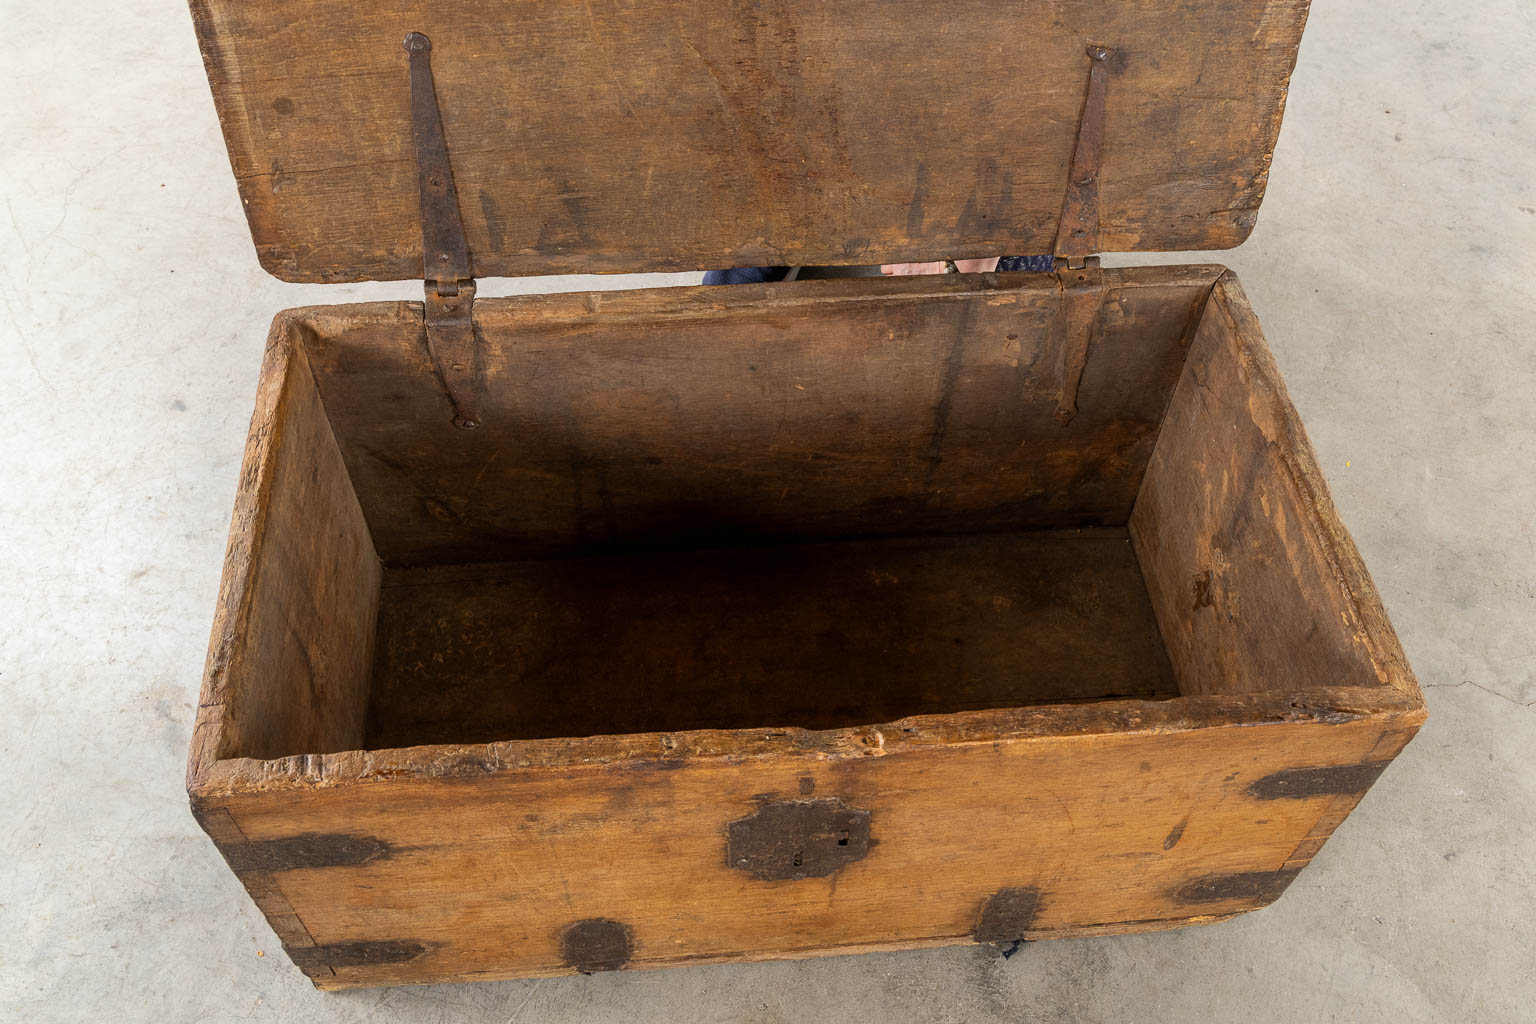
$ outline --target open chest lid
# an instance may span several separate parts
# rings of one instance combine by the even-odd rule
[[[287,282],[422,278],[424,183],[413,142],[412,66],[429,67],[473,276],[676,270],[752,265],[849,264],[1008,255],[1219,249],[1241,244],[1256,220],[1308,5],[1307,0],[1107,0],[1099,3],[879,0],[668,0],[357,2],[190,0],[202,51],[250,227],[263,267]],[[401,44],[413,31],[430,38],[430,57],[419,63]]]

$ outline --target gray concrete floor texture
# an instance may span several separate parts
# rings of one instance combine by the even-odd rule
[[[1158,934],[1034,943],[1010,959],[978,947],[528,981],[320,994],[287,962],[270,930],[187,812],[183,767],[265,332],[276,310],[306,304],[420,296],[410,285],[288,286],[264,275],[254,257],[184,4],[0,1],[7,39],[0,110],[0,658],[0,1019],[7,1021],[483,1021],[1002,1022],[1512,1022],[1536,1020],[1536,150],[1534,0],[1407,0],[1389,5],[1315,0],[1258,230],[1232,253],[1163,255],[1135,262],[1225,262],[1242,276],[1340,506],[1372,572],[1429,701],[1430,722],[1291,889],[1275,906],[1221,925]],[[482,295],[695,281],[697,276],[486,281]]]

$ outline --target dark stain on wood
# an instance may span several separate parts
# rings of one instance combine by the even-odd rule
[[[1214,578],[1211,570],[1205,570],[1196,575],[1193,587],[1194,602],[1193,606],[1195,610],[1212,607],[1213,603],[1212,588]]]
[[[871,846],[869,811],[851,808],[837,798],[805,801],[789,801],[767,804],[753,814],[729,823],[727,830],[726,866],[765,881],[799,880],[827,876],[866,856]]]
[[[933,491],[936,477],[944,460],[944,447],[949,428],[958,380],[963,369],[966,344],[970,334],[971,308],[966,308],[957,319],[953,337],[943,361],[926,456],[928,467],[923,480],[923,497]]]
[[[284,945],[284,950],[297,966],[307,972],[332,968],[366,967],[407,963],[436,948],[434,944],[413,940],[382,940],[307,946]]]
[[[630,959],[634,950],[633,933],[629,927],[620,922],[604,918],[594,918],[571,923],[561,930],[559,940],[561,955],[566,965],[586,974],[622,969]]]
[[[486,229],[492,246],[499,250],[505,245],[506,227],[505,218],[494,196],[483,189],[480,193],[481,210],[486,223]]]
[[[924,225],[925,203],[928,195],[930,173],[926,164],[919,163],[916,170],[916,178],[912,195],[907,214],[907,234],[910,239],[922,238]]]
[[[1000,890],[987,899],[981,909],[973,935],[976,942],[1012,942],[1022,940],[1033,925],[1040,909],[1041,893],[1037,887],[1014,887]]]
[[[1248,789],[1249,794],[1259,799],[1303,799],[1317,796],[1354,794],[1363,792],[1371,786],[1390,762],[1376,761],[1350,765],[1293,768],[1274,773],[1252,783]]]
[[[236,844],[223,844],[220,849],[235,872],[257,871],[276,872],[304,869],[358,866],[390,857],[393,851],[389,844],[374,837],[343,834],[308,833],[292,837]]]
[[[1180,841],[1183,836],[1188,823],[1187,819],[1180,821],[1170,832],[1165,839],[1163,843],[1163,848],[1165,851],[1173,849]]]
[[[1176,891],[1175,898],[1183,903],[1210,903],[1240,900],[1266,904],[1278,898],[1298,875],[1299,869],[1269,872],[1253,872],[1207,875],[1188,882]]]

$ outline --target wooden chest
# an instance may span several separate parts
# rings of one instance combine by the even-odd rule
[[[1218,265],[1101,269],[1098,251],[1222,248],[1246,238],[1260,201],[1306,10],[1303,0],[1124,0],[1086,5],[881,2],[400,3],[193,0],[194,19],[262,264],[290,281],[426,278],[427,301],[317,307],[279,313],[267,344],[189,764],[192,809],[302,970],[323,988],[480,979],[1147,930],[1220,920],[1276,900],[1424,720],[1420,694],[1235,278]],[[880,278],[474,300],[473,276],[879,261],[1038,253],[1057,255],[1055,272]]]

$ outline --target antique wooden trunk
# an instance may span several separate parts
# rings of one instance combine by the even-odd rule
[[[424,278],[427,299],[281,312],[268,339],[194,736],[188,782],[194,811],[299,967],[323,988],[492,978],[1135,931],[1217,921],[1276,900],[1424,720],[1420,694],[1236,280],[1220,266],[1100,268],[1097,252],[1236,246],[1254,225],[1306,11],[1305,0],[1126,0],[1078,5],[850,0],[352,3],[193,1],[193,16],[262,265],[290,282]],[[832,280],[474,300],[473,276],[935,259],[1054,253],[1055,272]]]

